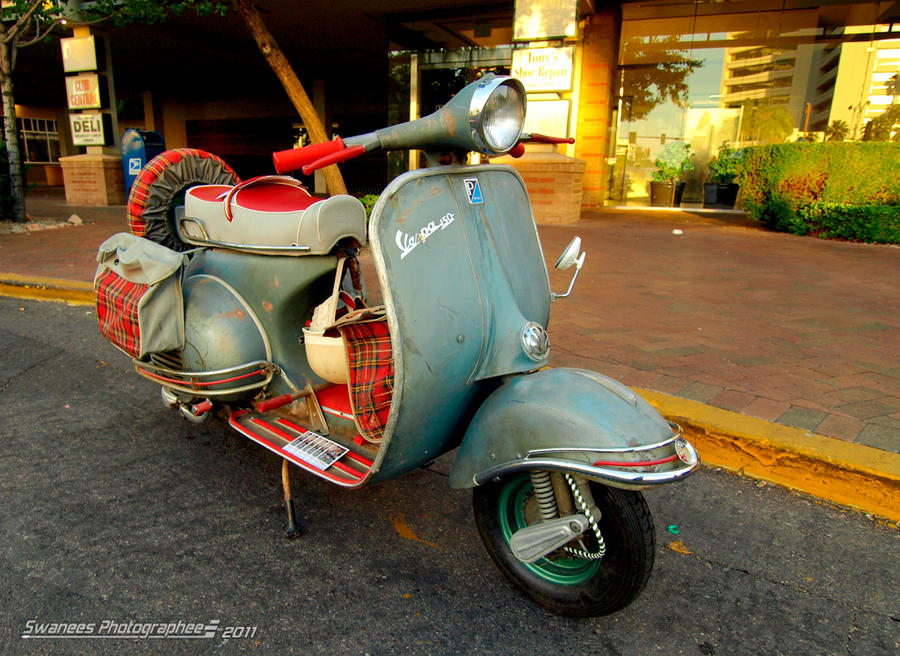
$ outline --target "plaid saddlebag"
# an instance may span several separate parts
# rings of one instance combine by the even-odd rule
[[[389,415],[393,392],[394,378],[393,360],[389,330],[386,318],[382,316],[379,320],[350,323],[337,326],[345,340],[348,349],[349,371],[348,381],[351,404],[358,429],[367,441],[376,443],[381,440]]]
[[[184,312],[181,285],[182,270],[185,256],[149,240],[127,233],[117,233],[101,244],[97,257],[99,263],[94,282],[99,330],[106,339],[134,358],[140,359],[150,353],[181,349],[184,345]]]

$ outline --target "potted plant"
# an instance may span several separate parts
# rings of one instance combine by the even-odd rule
[[[742,157],[743,151],[733,149],[726,140],[719,147],[717,156],[712,159],[709,164],[710,176],[710,182],[704,184],[704,200],[703,207],[708,208],[732,209],[735,204],[739,187],[734,181],[738,173],[738,167]]]
[[[691,144],[675,141],[669,141],[654,162],[656,169],[652,176],[650,184],[650,206],[676,207],[680,205],[682,195],[685,184],[681,179],[684,174],[695,169],[690,160],[691,156]]]

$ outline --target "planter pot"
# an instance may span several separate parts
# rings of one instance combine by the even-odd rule
[[[676,207],[680,205],[685,183],[681,182],[674,183],[670,182],[650,182],[650,205],[657,207]]]
[[[735,204],[739,188],[739,185],[734,183],[723,184],[713,183],[704,183],[704,197],[703,208],[729,209],[733,209]]]

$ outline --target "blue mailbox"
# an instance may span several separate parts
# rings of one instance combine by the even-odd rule
[[[146,131],[134,129],[129,129],[124,132],[121,143],[122,158],[124,174],[126,194],[130,193],[131,188],[136,178],[144,166],[155,157],[165,151],[165,143],[161,133],[154,131]]]

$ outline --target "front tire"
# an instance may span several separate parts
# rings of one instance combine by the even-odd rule
[[[477,526],[488,553],[507,578],[525,594],[538,603],[559,614],[585,617],[609,614],[625,607],[637,598],[648,580],[653,565],[655,546],[655,536],[649,508],[640,492],[616,489],[591,481],[590,489],[601,515],[599,525],[607,551],[601,560],[590,560],[556,552],[531,563],[524,563],[514,556],[509,545],[511,534],[529,523],[526,507],[533,494],[530,476],[525,473],[512,476],[477,487],[473,491],[473,507]],[[596,545],[596,539],[585,532],[587,542]]]

